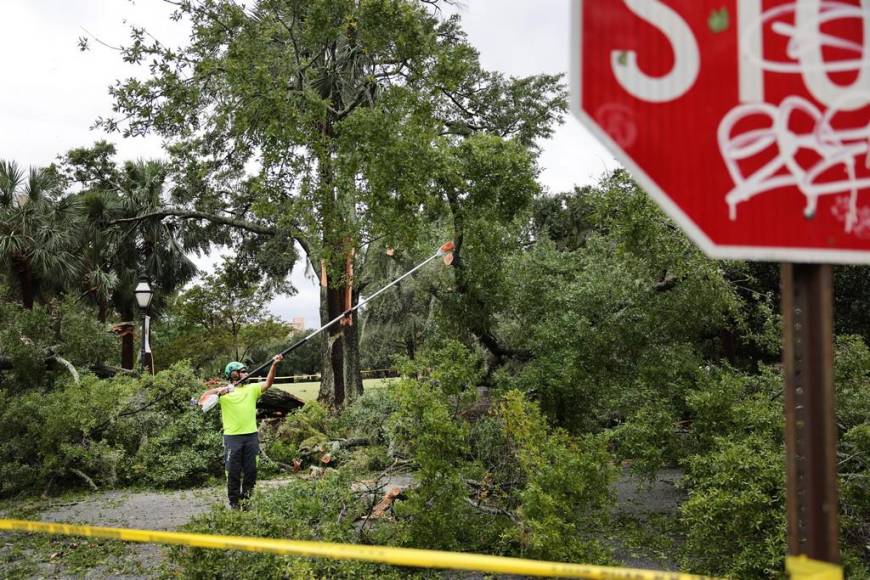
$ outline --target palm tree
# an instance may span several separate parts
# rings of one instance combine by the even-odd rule
[[[85,293],[99,307],[102,318],[112,306],[125,319],[134,317],[136,309],[133,291],[139,275],[146,274],[157,289],[154,307],[159,310],[164,300],[197,274],[196,266],[187,256],[187,252],[205,249],[208,242],[182,228],[178,222],[148,216],[164,207],[167,202],[165,188],[168,178],[167,164],[157,160],[129,162],[94,181],[84,181],[80,197],[86,218],[83,255],[85,259],[84,277]]]
[[[185,230],[180,223],[157,216],[143,217],[162,209],[167,203],[165,188],[168,180],[168,167],[164,162],[157,160],[139,160],[125,163],[119,175],[117,216],[125,218],[143,218],[115,229],[115,234],[119,239],[113,251],[114,257],[127,265],[126,269],[118,269],[119,283],[112,300],[122,314],[133,313],[135,302],[133,292],[138,274],[147,274],[157,289],[155,308],[159,309],[170,295],[194,278],[198,270],[187,254],[207,248],[209,242]]]
[[[187,254],[193,251],[208,251],[210,241],[207,230],[189,223],[185,229],[180,220],[167,220],[160,212],[168,203],[169,170],[166,164],[158,160],[140,160],[117,164],[114,158],[117,151],[112,144],[102,141],[90,146],[71,150],[64,157],[61,167],[68,180],[77,185],[85,222],[83,229],[81,254],[84,260],[82,298],[90,301],[98,308],[100,320],[106,321],[114,309],[123,321],[132,321],[138,312],[133,291],[139,275],[147,275],[156,291],[151,310],[159,313],[168,299],[198,272]],[[123,351],[132,350],[132,336],[125,335]]]
[[[54,286],[58,288],[66,287],[76,278],[81,266],[81,260],[75,251],[81,221],[77,199],[73,196],[64,196],[60,190],[60,181],[54,168],[31,168],[26,179],[24,173],[15,162],[0,160],[0,264],[7,270],[10,280],[19,287],[22,305],[30,310],[41,287]]]

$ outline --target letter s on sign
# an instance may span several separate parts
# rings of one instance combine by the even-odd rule
[[[697,42],[690,28],[680,15],[658,0],[624,0],[627,7],[639,17],[656,27],[667,37],[675,56],[674,66],[670,72],[662,77],[651,77],[642,72],[637,65],[637,54],[633,51],[612,51],[611,56],[611,66],[614,74],[620,84],[628,93],[641,100],[658,103],[671,101],[684,95],[695,83],[700,69],[700,55]]]

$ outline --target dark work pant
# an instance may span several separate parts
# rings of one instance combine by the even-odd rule
[[[256,483],[257,459],[259,449],[258,432],[242,435],[224,435],[225,457],[225,468],[227,476],[227,488],[230,507],[238,508],[240,500],[249,498]]]

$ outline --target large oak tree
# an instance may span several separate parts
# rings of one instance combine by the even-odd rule
[[[187,222],[188,227],[210,229],[237,248],[240,259],[276,285],[283,284],[300,248],[315,271],[324,271],[327,284],[321,294],[321,318],[328,321],[345,311],[345,288],[351,284],[355,302],[360,290],[346,274],[347,259],[356,259],[359,275],[361,249],[374,239],[385,238],[392,245],[408,247],[428,227],[443,223],[458,243],[457,288],[473,304],[485,303],[486,296],[469,284],[461,254],[469,218],[488,212],[496,220],[508,220],[536,194],[535,140],[547,136],[565,109],[565,94],[558,77],[545,75],[511,80],[482,69],[455,16],[446,18],[437,0],[261,0],[243,4],[230,0],[166,1],[176,7],[172,18],[191,24],[189,43],[178,48],[164,45],[144,30],[133,28],[131,43],[121,50],[126,62],[149,64],[149,76],[120,81],[111,89],[116,115],[99,120],[99,126],[131,136],[154,132],[165,139],[176,176],[171,205],[139,216]],[[321,399],[337,407],[361,392],[357,326],[334,326],[324,338]],[[475,334],[495,349],[483,317]]]

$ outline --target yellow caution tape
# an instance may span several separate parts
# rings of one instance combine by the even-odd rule
[[[137,542],[170,544],[201,548],[230,549],[286,555],[317,557],[375,562],[401,566],[478,571],[492,573],[579,578],[598,580],[699,580],[712,578],[682,573],[528,560],[515,558],[430,550],[317,542],[171,532],[38,522],[22,520],[0,519],[0,530],[6,530],[95,537]]]
[[[837,564],[810,559],[804,555],[786,557],[786,569],[789,575],[792,580],[843,580],[843,570],[841,566]]]

